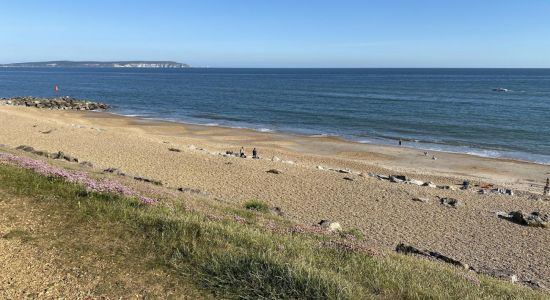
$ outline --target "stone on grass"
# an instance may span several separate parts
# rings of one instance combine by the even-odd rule
[[[337,231],[341,231],[342,229],[341,225],[337,222],[333,222],[329,220],[322,220],[317,224],[323,228],[327,229],[329,231],[333,232]]]

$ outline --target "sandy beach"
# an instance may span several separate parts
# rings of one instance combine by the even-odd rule
[[[274,133],[264,133],[251,130],[191,125],[118,116],[106,113],[44,110],[32,108],[0,106],[0,143],[10,148],[25,145],[50,152],[62,151],[84,161],[90,161],[97,169],[116,168],[126,173],[162,181],[166,187],[199,189],[213,201],[221,201],[238,205],[250,199],[259,199],[281,208],[287,218],[295,222],[311,224],[327,219],[339,222],[344,229],[357,228],[363,231],[368,242],[377,247],[392,249],[401,242],[443,253],[479,269],[494,269],[510,271],[524,280],[535,279],[550,286],[550,235],[548,229],[522,226],[497,217],[496,211],[550,211],[550,204],[542,194],[545,179],[550,176],[550,166],[518,161],[486,158],[462,154],[431,152],[426,156],[419,149],[355,143],[329,137],[308,137]],[[450,188],[442,189],[380,180],[368,174],[400,175]],[[514,191],[512,195],[495,193],[479,194],[476,187],[466,190],[459,189],[465,179],[481,186],[489,184]],[[441,205],[439,197],[457,198],[463,204],[455,209]],[[245,159],[224,155],[228,151],[238,152],[242,145],[249,157]],[[261,159],[250,159],[253,146],[257,148]],[[425,198],[427,202],[413,201],[413,198]],[[272,169],[279,170],[279,174],[267,173]],[[337,172],[349,169],[351,173]]]

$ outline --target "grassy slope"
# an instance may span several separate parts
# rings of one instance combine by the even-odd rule
[[[144,206],[135,200],[113,195],[89,194],[80,186],[45,177],[9,166],[0,165],[0,189],[9,195],[29,197],[38,205],[46,206],[51,212],[57,211],[68,216],[64,221],[75,228],[76,234],[84,234],[77,229],[91,222],[98,224],[111,224],[120,228],[120,238],[127,241],[135,253],[127,252],[123,254],[131,261],[138,257],[148,258],[148,264],[172,274],[182,282],[190,282],[196,288],[211,293],[216,297],[249,299],[266,298],[335,299],[396,299],[478,299],[482,298],[503,299],[548,299],[549,295],[440,264],[394,254],[381,256],[334,247],[319,246],[330,240],[338,242],[340,238],[311,234],[277,234],[259,225],[258,220],[264,217],[263,213],[232,209],[231,213],[237,213],[245,218],[247,222],[237,222],[230,218],[213,220],[198,212],[186,211],[183,206],[173,205]],[[69,244],[75,257],[86,255],[86,250],[79,251],[77,245]],[[281,221],[276,226],[284,226],[285,222]]]

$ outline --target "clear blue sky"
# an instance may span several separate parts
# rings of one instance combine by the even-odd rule
[[[211,1],[207,0],[185,1],[167,0],[145,1],[112,1],[0,0],[0,63],[52,60],[172,60],[189,63],[195,66],[228,67],[550,67],[550,0],[478,0],[448,1],[442,0],[360,1],[238,0]]]

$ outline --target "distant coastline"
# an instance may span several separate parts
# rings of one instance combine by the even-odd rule
[[[188,64],[171,61],[46,61],[44,62],[28,62],[4,64],[0,64],[0,67],[16,67],[39,68],[111,68],[191,68]]]

